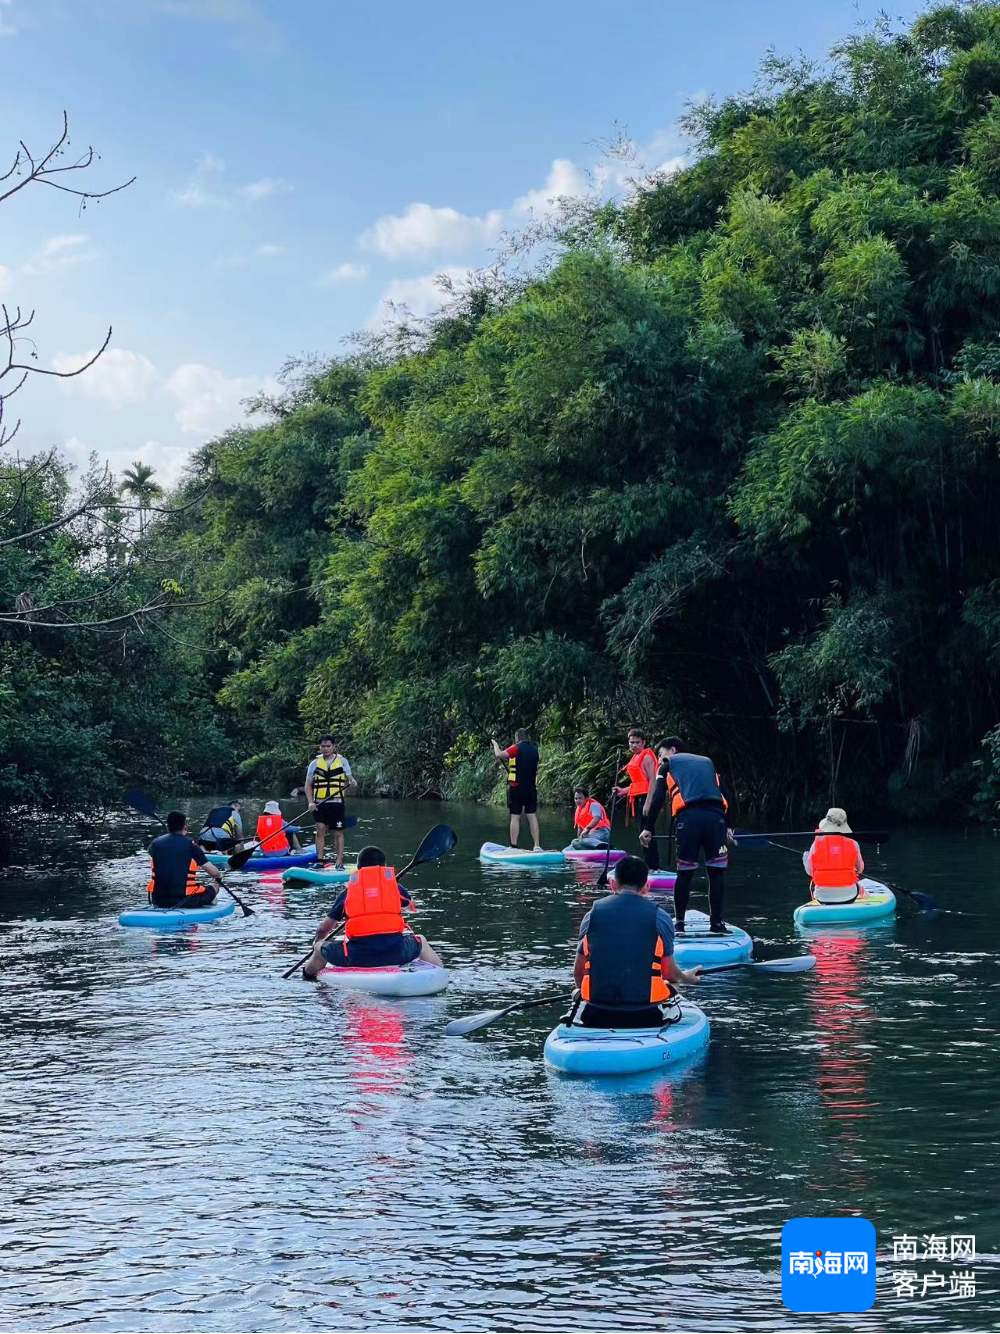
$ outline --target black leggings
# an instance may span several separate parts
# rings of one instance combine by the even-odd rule
[[[708,867],[710,917],[712,926],[723,926],[724,879],[725,871],[718,867]],[[674,893],[675,916],[678,926],[683,924],[689,902],[691,886],[695,871],[677,871]]]

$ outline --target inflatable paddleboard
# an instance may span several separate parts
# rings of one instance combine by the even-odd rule
[[[527,849],[513,849],[508,846],[488,842],[483,844],[480,850],[480,859],[483,863],[521,867],[548,865],[561,865],[565,863],[564,852],[557,850],[544,850],[537,852]]]
[[[206,907],[191,909],[176,908],[164,909],[149,907],[139,910],[122,912],[119,916],[119,924],[126,927],[165,928],[174,928],[217,920],[230,915],[235,911],[236,904],[230,898]]]
[[[291,885],[335,886],[346,883],[355,868],[351,866],[341,870],[336,870],[333,865],[328,866],[292,867],[282,873],[282,883]]]
[[[548,1035],[544,1045],[544,1060],[553,1068],[568,1074],[594,1076],[631,1074],[659,1069],[690,1055],[704,1047],[709,1042],[710,1024],[705,1012],[691,1002],[681,1001],[681,1021],[656,1029],[595,1029],[561,1024]]]
[[[318,860],[314,846],[298,853],[285,855],[253,854],[241,869],[242,873],[251,873],[277,870],[308,865],[314,863]],[[227,869],[230,854],[212,852],[207,854],[208,862],[221,869]]]
[[[607,849],[575,849],[570,845],[563,849],[564,858],[570,860],[599,863],[603,865],[608,854]],[[609,864],[613,865],[625,857],[629,855],[626,851],[618,849],[612,849],[610,853]]]
[[[685,932],[675,937],[674,956],[679,966],[688,968],[696,964],[710,965],[737,962],[751,957],[754,942],[750,935],[741,928],[726,924],[727,935],[709,935],[709,917],[701,911],[689,909],[685,917]]]
[[[317,975],[320,982],[337,987],[364,991],[370,994],[386,997],[409,997],[433,995],[443,991],[451,980],[447,970],[417,959],[410,965],[381,968],[326,967]]]
[[[794,923],[804,926],[819,926],[833,924],[874,922],[893,915],[896,909],[896,899],[892,891],[882,883],[865,877],[860,883],[864,892],[854,902],[839,904],[822,904],[811,901],[796,908],[794,912]]]

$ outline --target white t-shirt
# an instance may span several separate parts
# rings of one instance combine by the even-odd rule
[[[352,776],[351,766],[345,756],[335,754],[330,760],[339,759],[342,765],[345,776],[349,778]],[[310,763],[307,770],[306,781],[310,781],[316,772],[317,760],[313,759]]]

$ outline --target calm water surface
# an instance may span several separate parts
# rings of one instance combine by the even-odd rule
[[[613,1082],[572,1081],[544,1069],[540,1047],[559,1010],[536,1010],[461,1041],[441,1037],[447,1018],[565,986],[578,922],[592,899],[595,868],[535,871],[482,868],[475,855],[485,839],[505,841],[503,812],[472,807],[355,802],[361,821],[348,846],[379,840],[399,866],[433,822],[447,820],[461,837],[455,855],[414,875],[421,924],[452,969],[452,987],[441,996],[394,1003],[281,980],[332,897],[329,892],[243,876],[237,883],[257,911],[175,935],[119,928],[116,914],[141,900],[149,861],[134,854],[154,830],[126,817],[88,842],[71,836],[31,849],[0,880],[0,1061],[0,1328],[136,1331],[343,1329],[683,1329],[964,1330],[1000,1328],[1000,1217],[997,1119],[1000,1109],[997,888],[1000,843],[988,832],[899,835],[869,866],[968,915],[919,916],[904,904],[890,925],[797,932],[790,915],[805,896],[800,862],[779,851],[734,857],[727,915],[754,933],[761,955],[814,949],[815,972],[785,979],[736,973],[704,982],[695,993],[714,1024],[708,1055],[678,1072]],[[780,1228],[791,1216],[860,1213],[874,1221],[879,1239],[879,1299],[869,1315],[793,1317],[780,1305]],[[975,1232],[977,1296],[895,1298],[891,1236]],[[543,812],[547,847],[564,843],[571,822]]]

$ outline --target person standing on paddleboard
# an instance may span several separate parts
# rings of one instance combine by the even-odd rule
[[[632,728],[628,734],[628,744],[631,757],[625,768],[629,778],[629,785],[615,788],[617,794],[627,799],[626,810],[627,818],[638,818],[640,826],[640,843],[648,870],[658,870],[660,866],[657,846],[652,837],[658,812],[652,810],[653,787],[656,775],[656,754],[647,746],[645,734],[640,728]],[[646,841],[642,837],[643,832],[651,836]]]
[[[658,746],[660,770],[651,803],[670,801],[671,814],[676,823],[677,872],[674,893],[676,932],[683,932],[693,877],[703,856],[709,881],[710,931],[714,934],[725,934],[723,911],[724,899],[724,875],[728,864],[729,844],[736,841],[727,818],[730,800],[712,759],[689,753],[680,737],[669,737]],[[640,842],[653,841],[651,828],[640,835]]]
[[[507,793],[507,802],[510,815],[510,848],[515,849],[518,845],[520,830],[520,818],[522,814],[526,816],[533,841],[533,851],[542,851],[539,824],[537,816],[537,772],[539,764],[539,753],[526,729],[520,727],[515,733],[515,743],[505,749],[501,748],[495,738],[491,740],[494,755],[500,764],[506,767],[508,780]]]
[[[344,830],[346,826],[345,794],[348,787],[356,789],[358,785],[352,774],[350,765],[346,758],[338,753],[337,740],[331,733],[320,737],[320,753],[308,766],[304,791],[311,811],[316,815],[316,843],[317,861],[323,862],[327,829],[331,829],[335,832],[336,854],[336,869],[344,870]]]
[[[804,870],[811,876],[810,894],[813,901],[822,904],[843,904],[853,902],[864,894],[859,882],[865,867],[859,844],[849,837],[852,832],[847,820],[846,812],[841,808],[830,808],[818,826],[813,844],[803,855]]]
[[[412,906],[411,896],[398,885],[394,869],[387,867],[384,851],[370,845],[359,852],[357,866],[344,890],[339,894],[315,933],[313,953],[303,967],[303,977],[313,982],[324,967],[367,968],[403,967],[419,959],[438,967],[443,967],[441,959],[424,939],[407,931],[403,910]],[[340,923],[345,923],[345,941],[326,942]]]
[[[222,885],[222,873],[208,861],[205,851],[191,838],[186,814],[172,810],[166,817],[167,833],[154,839],[150,845],[149,852],[152,862],[152,878],[147,887],[151,903],[157,908],[199,908],[211,906],[218,893],[217,887],[204,887],[196,878],[198,870],[202,870]]]
[[[598,1028],[659,1028],[665,1020],[660,1007],[676,994],[673,983],[696,983],[701,968],[684,971],[674,959],[674,925],[667,913],[648,898],[647,867],[638,856],[623,857],[610,874],[611,895],[596,902],[582,921],[574,975],[584,1006],[581,1016],[582,1026]]]

